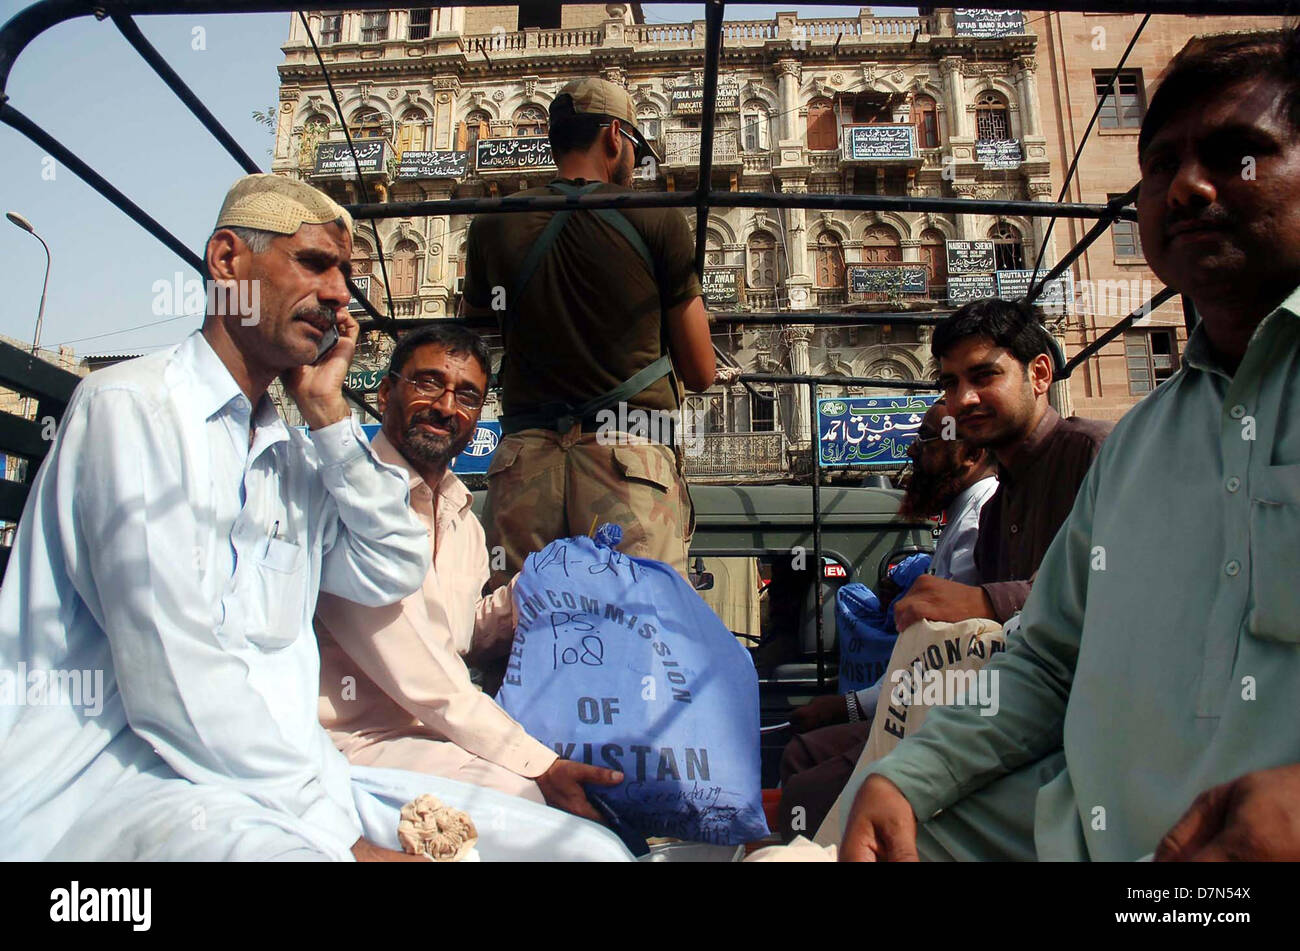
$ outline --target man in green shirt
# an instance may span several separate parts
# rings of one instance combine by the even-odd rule
[[[1300,670],[1300,39],[1288,31],[1196,39],[1175,58],[1153,97],[1139,137],[1139,222],[1145,257],[1159,278],[1192,299],[1201,321],[1188,342],[1181,370],[1126,415],[1103,446],[1064,525],[1049,548],[1008,649],[985,668],[998,676],[999,710],[991,717],[970,706],[936,709],[920,732],[866,770],[843,833],[845,859],[1141,859],[1300,859],[1300,726],[1295,709]]]

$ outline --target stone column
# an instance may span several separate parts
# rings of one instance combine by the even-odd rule
[[[1050,181],[1037,180],[1028,182],[1026,186],[1032,201],[1049,203],[1055,201],[1055,195]],[[1037,215],[1033,220],[1033,254],[1037,255],[1037,249],[1043,246],[1049,218]],[[1056,257],[1054,250],[1055,236],[1062,229],[1058,226],[1053,232],[1053,239],[1044,250],[1042,270],[1046,271],[1054,264]],[[1026,267],[1032,267],[1028,251]]]
[[[786,282],[787,294],[791,310],[803,310],[812,308],[815,304],[811,290],[812,280],[807,248],[808,235],[807,228],[807,210],[802,208],[790,208],[783,211],[784,225],[784,239],[788,270]],[[782,192],[803,194],[807,192],[806,182],[799,180],[786,180],[782,182]]]
[[[790,59],[782,59],[777,62],[778,86],[781,113],[780,138],[781,142],[798,139],[799,84],[802,66],[798,60]]]
[[[981,236],[975,234],[976,230],[974,216],[969,214],[959,213],[955,217],[958,240],[974,240]],[[958,182],[953,184],[954,192],[957,198],[974,199],[976,191],[976,185],[972,182]]]
[[[1021,113],[1024,138],[1042,136],[1041,122],[1034,56],[1024,56],[1016,60],[1019,66],[1018,83],[1021,100]]]
[[[966,110],[966,99],[961,71],[961,57],[950,56],[942,58],[940,65],[943,73],[945,94],[947,99],[947,108],[949,115],[949,138],[965,138],[970,136],[970,124]]]
[[[806,374],[810,373],[809,346],[811,328],[807,326],[788,326],[781,329],[782,338],[789,350],[789,360],[792,374]],[[797,448],[806,448],[811,440],[810,408],[808,387],[804,384],[794,384],[795,391],[792,403],[795,409],[793,424],[790,428]]]

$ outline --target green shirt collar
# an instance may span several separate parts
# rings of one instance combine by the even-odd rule
[[[1230,379],[1230,375],[1220,366],[1217,360],[1202,321],[1198,321],[1197,325],[1190,336],[1184,352],[1183,361],[1184,366],[1204,372],[1217,374]],[[1300,286],[1296,287],[1281,303],[1262,320],[1253,333],[1247,349],[1248,352],[1258,344],[1266,328],[1272,324],[1279,313],[1286,313],[1291,319],[1300,319]]]

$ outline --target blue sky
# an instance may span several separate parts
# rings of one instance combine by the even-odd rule
[[[225,192],[242,170],[134,52],[110,22],[83,17],[42,33],[18,59],[7,86],[11,104],[80,156],[187,245],[200,251]],[[43,174],[45,153],[9,127],[0,125],[0,211],[17,211],[29,218],[51,249],[53,262],[41,341],[43,348],[67,342],[78,354],[139,352],[175,342],[199,325],[199,317],[154,314],[155,281],[197,277],[175,255],[60,164],[49,181]],[[146,36],[256,162],[269,167],[272,134],[252,119],[251,112],[276,104],[281,44],[287,35],[289,14],[143,17],[136,20]],[[6,291],[0,309],[0,334],[30,342],[34,329],[46,259],[39,242],[0,217],[0,278]],[[651,4],[644,7],[647,21],[682,22],[703,18],[703,5]],[[796,6],[738,5],[728,9],[728,19],[765,19]],[[857,15],[858,6],[827,6],[818,9],[821,16]],[[26,4],[0,0],[0,23]],[[876,8],[875,15],[915,14],[915,8]]]

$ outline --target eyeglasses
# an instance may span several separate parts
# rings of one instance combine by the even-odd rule
[[[630,141],[634,148],[634,159],[639,162],[649,154],[649,153],[639,140],[625,129],[621,123],[618,128],[619,133]],[[612,125],[612,123],[602,123],[600,127],[607,127]]]
[[[409,378],[394,372],[389,375],[409,384],[416,393],[436,403],[450,389],[440,381],[432,377]],[[485,396],[473,390],[452,389],[453,398],[458,408],[471,412],[481,409],[485,402]]]

